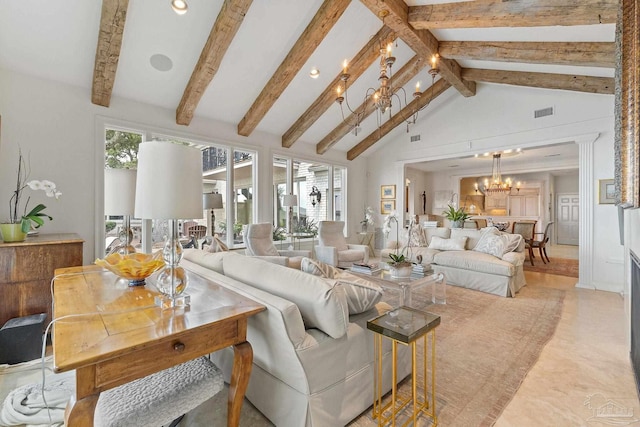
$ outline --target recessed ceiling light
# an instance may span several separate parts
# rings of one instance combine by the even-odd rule
[[[175,13],[179,15],[183,15],[187,12],[188,6],[186,2],[186,0],[171,0],[171,6]]]
[[[159,71],[165,72],[171,70],[173,66],[172,60],[168,56],[161,54],[155,54],[150,57],[150,63],[153,68]]]
[[[315,67],[313,67],[310,71],[309,76],[312,78],[316,79],[318,78],[320,74],[320,70]]]

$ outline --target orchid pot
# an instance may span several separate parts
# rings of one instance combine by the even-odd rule
[[[2,223],[0,226],[0,234],[3,241],[7,243],[20,242],[24,241],[28,233],[22,232],[22,223]]]

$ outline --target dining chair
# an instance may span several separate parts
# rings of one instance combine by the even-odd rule
[[[534,257],[532,247],[532,242],[534,239],[536,221],[515,221],[512,225],[512,234],[520,234],[523,238],[525,242],[525,247],[529,253],[529,259],[533,267],[534,265]]]
[[[533,249],[538,248],[539,253],[544,263],[550,262],[549,258],[546,252],[546,244],[549,240],[549,236],[551,228],[554,222],[549,222],[546,226],[543,233],[534,233],[534,238],[530,245],[532,250],[531,254],[533,254]],[[539,240],[534,239],[536,235],[543,235]]]

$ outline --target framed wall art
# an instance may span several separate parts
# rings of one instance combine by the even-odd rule
[[[396,195],[396,186],[394,185],[382,185],[381,188],[381,198],[384,199],[394,199],[396,198],[395,193]]]
[[[615,186],[614,179],[605,179],[603,180],[599,180],[599,204],[615,204]]]
[[[388,214],[395,210],[395,200],[381,200],[381,214]]]

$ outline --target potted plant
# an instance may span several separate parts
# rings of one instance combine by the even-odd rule
[[[32,190],[42,190],[46,192],[47,197],[54,197],[58,199],[62,193],[57,190],[55,183],[47,180],[38,181],[34,180],[26,182],[28,178],[28,173],[27,166],[21,151],[19,151],[18,171],[17,176],[16,187],[9,201],[9,219],[0,224],[0,231],[5,242],[19,242],[24,240],[31,227],[38,228],[44,224],[44,217],[52,221],[52,217],[44,213],[45,205],[39,204],[29,211],[27,211],[30,198],[28,197],[21,211],[20,204],[23,195],[23,191],[28,187]]]
[[[448,210],[443,211],[443,215],[452,223],[450,228],[462,228],[464,221],[471,216],[465,212],[463,207],[457,209],[450,205],[448,205]]]
[[[388,256],[392,259],[388,263],[390,267],[390,273],[393,278],[406,278],[410,277],[413,267],[411,262],[407,260],[403,253],[397,254],[392,253]]]

